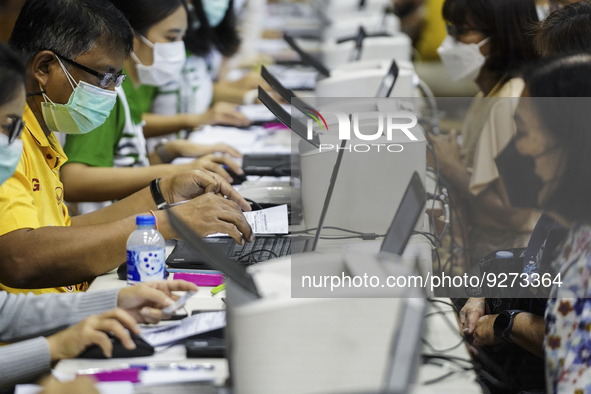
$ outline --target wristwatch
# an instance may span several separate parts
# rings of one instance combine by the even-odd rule
[[[158,210],[167,209],[170,207],[166,200],[165,199],[161,191],[159,184],[160,178],[158,178],[151,181],[150,186],[150,190],[155,203],[156,203]]]
[[[493,326],[494,335],[508,342],[512,342],[509,338],[510,333],[513,325],[515,316],[524,311],[520,310],[507,310],[502,312],[495,318]]]

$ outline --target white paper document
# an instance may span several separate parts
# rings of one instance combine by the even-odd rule
[[[155,347],[171,344],[180,340],[199,334],[222,328],[226,326],[225,311],[219,311],[215,312],[210,312],[200,313],[186,318],[174,324],[166,325],[153,328],[143,328],[140,336],[151,345]]]
[[[265,105],[261,104],[253,104],[251,105],[243,105],[238,107],[238,110],[246,117],[250,120],[254,122],[279,122],[275,116]],[[291,105],[287,104],[281,106],[289,113],[291,113]]]
[[[256,211],[244,212],[243,213],[247,221],[250,225],[254,234],[287,234],[289,231],[287,205],[281,205]],[[214,237],[227,236],[227,234],[219,233],[215,233],[207,237]]]
[[[243,212],[252,229],[255,234],[288,234],[288,215],[287,204],[261,210],[248,212]]]
[[[134,385],[129,382],[99,382],[95,384],[95,386],[100,394],[132,394],[134,391]],[[43,387],[37,385],[31,384],[24,384],[20,385],[17,385],[15,389],[15,394],[36,394],[40,393],[43,389]]]

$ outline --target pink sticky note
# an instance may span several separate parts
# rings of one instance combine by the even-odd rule
[[[84,375],[93,377],[96,381],[101,382],[114,382],[127,381],[133,383],[140,383],[139,375],[140,369],[129,368],[127,369],[114,370],[108,371],[109,370],[101,371],[96,373]]]
[[[209,286],[213,287],[218,286],[223,283],[223,274],[214,274],[192,273],[174,273],[174,280],[184,280],[195,284],[199,286]]]

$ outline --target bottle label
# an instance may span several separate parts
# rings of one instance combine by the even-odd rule
[[[127,250],[127,274],[128,282],[131,283],[145,282],[165,279],[165,249],[154,249],[147,251],[139,251]]]

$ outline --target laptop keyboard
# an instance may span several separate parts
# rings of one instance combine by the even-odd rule
[[[241,263],[249,265],[274,258],[286,256],[290,254],[291,250],[291,237],[260,237],[255,239],[255,242],[249,243],[242,245],[235,243],[233,247],[229,251],[228,257]]]

